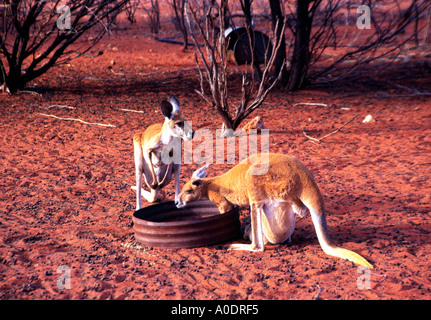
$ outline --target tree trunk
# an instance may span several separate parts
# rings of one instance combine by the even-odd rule
[[[183,50],[187,50],[188,46],[188,34],[185,22],[185,10],[186,0],[173,0],[173,5],[174,11],[178,25],[182,34],[184,43],[183,46]]]
[[[283,67],[284,62],[286,59],[286,52],[285,35],[281,33],[283,27],[283,23],[284,19],[280,4],[280,0],[270,0],[270,4],[272,21],[272,26],[275,37],[275,39],[280,39],[280,35],[282,37],[280,46],[275,58],[274,65],[274,76],[277,77]],[[284,87],[288,84],[289,75],[285,67],[282,71],[282,76],[280,82],[280,86]],[[276,31],[275,29],[277,24],[278,20],[278,26]]]
[[[424,45],[426,46],[431,43],[431,7],[428,8],[427,19],[427,24],[424,40]]]
[[[298,89],[303,86],[310,61],[310,56],[309,47],[311,28],[311,19],[308,14],[310,0],[297,0],[296,7],[297,5],[297,12],[296,31],[293,55],[292,59],[289,79],[287,87],[288,91]]]
[[[186,6],[185,0],[183,0],[182,4],[181,13],[181,29],[183,36],[184,43],[183,48],[185,50],[187,50],[188,46],[188,34],[187,29],[185,23],[185,4]]]

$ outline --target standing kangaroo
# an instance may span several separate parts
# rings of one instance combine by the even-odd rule
[[[236,250],[263,251],[265,243],[277,244],[282,243],[291,237],[294,230],[297,215],[303,217],[308,208],[321,247],[326,254],[349,260],[357,264],[372,268],[373,266],[365,259],[355,252],[335,246],[331,243],[327,230],[326,215],[322,195],[311,173],[297,158],[281,154],[257,154],[244,160],[227,172],[214,178],[205,178],[208,164],[195,171],[190,181],[185,184],[179,196],[178,207],[182,207],[191,202],[201,199],[208,199],[214,202],[221,213],[225,213],[237,205],[241,207],[250,207],[251,229],[244,234],[251,239],[251,244],[231,244],[229,249]],[[267,159],[267,171],[258,175],[263,159]]]
[[[159,190],[168,184],[172,179],[173,174],[175,177],[175,202],[177,202],[180,189],[180,177],[181,163],[174,163],[171,158],[169,163],[163,160],[167,149],[171,149],[171,144],[174,138],[181,138],[185,140],[190,140],[194,137],[194,132],[185,119],[181,117],[180,106],[177,97],[171,95],[167,102],[165,99],[161,104],[161,110],[165,120],[163,124],[154,124],[150,126],[143,132],[135,134],[133,138],[135,167],[136,175],[136,186],[130,187],[136,191],[136,210],[142,209],[142,195],[147,201],[152,202],[156,201]],[[180,153],[175,157],[181,161],[181,143],[180,147],[175,150],[168,151],[168,153],[176,152]],[[150,193],[142,188],[142,176],[144,176],[146,185],[150,188]]]

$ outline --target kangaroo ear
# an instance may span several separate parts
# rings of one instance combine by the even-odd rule
[[[198,187],[202,186],[203,182],[204,181],[199,178],[194,178],[194,180],[192,180],[192,185],[196,187]]]
[[[173,112],[178,114],[179,116],[180,114],[180,104],[178,98],[174,95],[170,95],[168,101],[170,102],[173,107]]]
[[[207,163],[207,164],[195,171],[192,176],[194,178],[198,178],[202,179],[206,177],[207,174],[205,170],[209,165],[209,163]]]
[[[171,103],[165,100],[163,100],[161,104],[161,110],[164,117],[170,120],[172,119],[173,115],[173,107]]]

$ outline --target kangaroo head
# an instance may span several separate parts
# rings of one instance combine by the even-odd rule
[[[191,123],[181,117],[180,106],[177,97],[171,95],[167,102],[166,100],[162,101],[161,108],[162,113],[165,118],[165,122],[164,127],[168,132],[171,136],[181,138],[185,140],[189,140],[193,139],[194,131],[191,127]]]
[[[202,179],[206,177],[205,169],[210,165],[208,163],[202,167],[194,172],[190,180],[184,185],[180,194],[179,195],[178,200],[177,207],[180,208],[184,207],[187,203],[193,202],[201,199],[207,182]]]

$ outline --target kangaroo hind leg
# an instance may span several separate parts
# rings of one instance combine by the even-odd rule
[[[150,192],[147,191],[142,188],[143,184],[143,180],[144,162],[144,157],[142,152],[142,148],[139,140],[137,135],[134,139],[134,154],[135,166],[136,186],[132,186],[131,189],[136,191],[136,210],[142,209],[142,196],[149,202],[153,202],[157,199],[158,191],[151,189]]]

